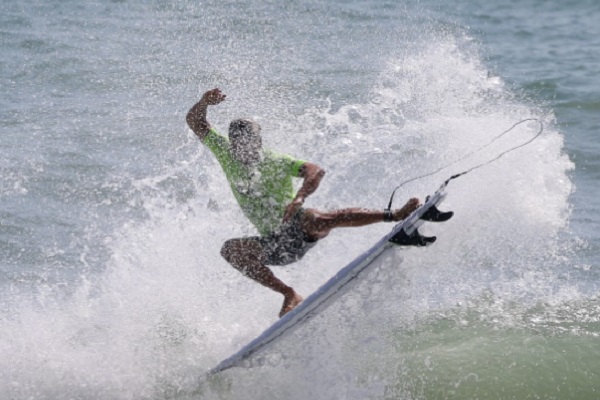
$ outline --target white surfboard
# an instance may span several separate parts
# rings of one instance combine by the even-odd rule
[[[397,245],[406,246],[425,246],[434,242],[436,238],[420,236],[417,229],[426,221],[442,222],[450,218],[452,213],[440,213],[436,207],[446,198],[445,183],[438,191],[408,217],[395,225],[392,230],[368,250],[359,256],[340,271],[321,287],[294,309],[281,318],[259,336],[253,340],[236,353],[224,360],[208,372],[209,376],[239,365],[251,356],[266,349],[277,340],[289,334],[295,329],[302,325],[303,321],[318,314],[324,310],[338,298],[348,291],[353,283],[360,274],[368,269],[376,258],[389,249]]]

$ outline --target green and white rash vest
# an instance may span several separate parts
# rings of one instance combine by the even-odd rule
[[[299,176],[299,171],[305,161],[295,159],[287,155],[280,154],[264,149],[261,161],[256,165],[248,166],[236,160],[232,155],[228,138],[220,134],[212,127],[203,142],[215,156],[223,169],[235,197],[245,215],[258,230],[261,235],[266,235],[280,225],[287,205],[291,203],[296,195],[291,178]]]

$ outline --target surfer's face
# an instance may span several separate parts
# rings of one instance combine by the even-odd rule
[[[249,165],[253,165],[260,161],[262,149],[262,139],[260,135],[260,126],[254,122],[249,120],[235,120],[230,125],[229,135],[232,154],[235,159],[244,164]]]
[[[247,135],[231,140],[231,148],[233,157],[237,160],[247,165],[254,165],[261,159],[262,141],[260,135]]]

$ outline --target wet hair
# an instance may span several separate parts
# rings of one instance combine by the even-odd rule
[[[259,124],[251,120],[247,119],[236,119],[231,122],[229,128],[229,138],[236,138],[240,137],[244,135],[256,135],[260,134],[261,128]]]

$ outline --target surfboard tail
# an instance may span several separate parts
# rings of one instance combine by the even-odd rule
[[[390,243],[403,246],[413,246],[422,247],[427,246],[435,242],[437,238],[434,236],[425,236],[419,233],[418,228],[422,226],[425,222],[444,222],[450,219],[455,214],[452,212],[445,212],[441,211],[436,207],[446,198],[446,193],[440,188],[436,194],[432,196],[427,196],[425,203],[411,214],[403,223],[400,230],[395,233],[389,240]]]

